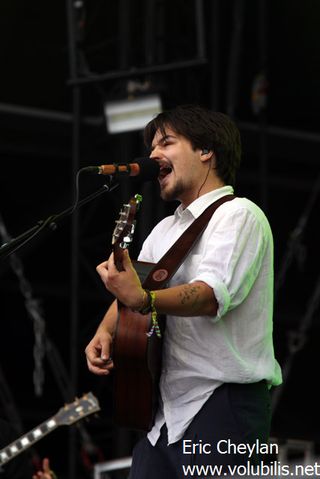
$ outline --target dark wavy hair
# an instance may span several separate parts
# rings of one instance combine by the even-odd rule
[[[144,131],[144,141],[146,146],[150,149],[155,133],[159,130],[165,137],[166,133],[166,128],[170,128],[176,133],[184,137],[190,141],[193,149],[208,149],[214,151],[216,158],[216,172],[219,178],[226,184],[235,185],[236,170],[239,168],[241,159],[241,142],[239,130],[233,121],[226,115],[222,113],[213,111],[198,105],[181,105],[169,110],[162,112],[147,124]]]

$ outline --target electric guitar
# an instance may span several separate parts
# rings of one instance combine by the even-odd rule
[[[98,401],[93,394],[89,392],[73,402],[62,407],[56,414],[4,448],[0,450],[0,466],[5,464],[22,452],[29,448],[35,443],[54,430],[58,427],[64,425],[70,425],[80,420],[85,417],[94,413],[100,410],[100,407]]]
[[[151,315],[145,315],[135,312],[118,302],[118,317],[116,330],[113,342],[112,354],[115,367],[114,373],[115,377],[115,418],[117,423],[122,426],[134,429],[149,431],[152,427],[157,406],[158,392],[158,386],[161,368],[162,339],[155,334],[149,334],[152,328]],[[142,199],[140,195],[135,195],[122,209],[113,234],[112,243],[116,267],[119,271],[123,270],[123,250],[129,246],[132,241],[135,228],[135,216],[139,208]],[[144,280],[155,265],[151,263],[135,262],[134,265],[144,286]],[[163,319],[158,320],[163,324]]]

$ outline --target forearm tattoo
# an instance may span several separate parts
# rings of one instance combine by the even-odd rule
[[[189,284],[191,285],[185,285],[183,288],[182,292],[178,293],[181,299],[181,304],[185,305],[190,306],[190,310],[194,312],[195,311],[197,310],[200,304],[200,291],[200,287],[199,285],[195,285]]]

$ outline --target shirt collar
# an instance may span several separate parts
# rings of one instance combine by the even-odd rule
[[[226,195],[233,194],[234,190],[232,186],[228,185],[211,191],[201,196],[192,202],[187,208],[183,209],[181,203],[176,210],[174,214],[181,218],[186,215],[191,216],[195,219],[200,216],[203,211],[211,204],[215,201],[222,197]]]

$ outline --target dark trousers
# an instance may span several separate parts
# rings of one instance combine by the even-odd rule
[[[256,464],[260,459],[255,453],[249,458],[249,452],[244,454],[245,444],[268,443],[271,416],[270,409],[270,395],[265,381],[252,384],[225,384],[221,386],[214,392],[194,418],[181,440],[168,446],[167,435],[167,429],[165,425],[161,428],[161,435],[157,443],[153,448],[147,438],[143,438],[135,447],[133,453],[133,461],[129,479],[179,479],[185,477],[191,477],[190,468],[188,476],[188,467],[214,465],[222,467],[224,472],[220,472],[215,475],[228,475],[230,471],[227,466],[240,465],[245,465],[249,459],[251,464]],[[216,474],[210,470],[202,469],[201,475],[193,474],[193,477],[211,477]],[[235,450],[236,445],[240,445],[239,450]]]

